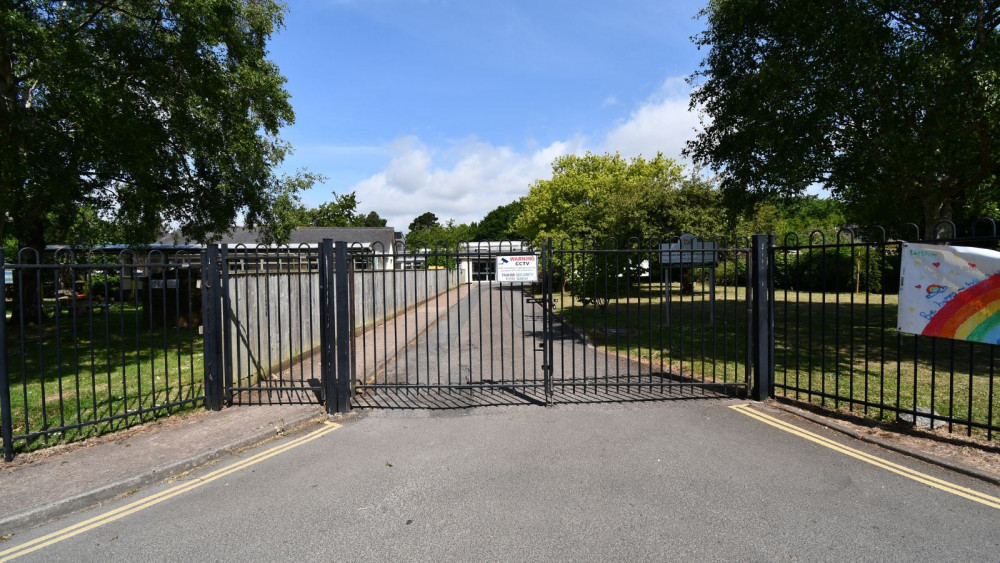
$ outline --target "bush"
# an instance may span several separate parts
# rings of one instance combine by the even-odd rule
[[[853,246],[806,248],[789,252],[783,256],[776,256],[776,288],[791,290],[826,292],[843,292],[894,293],[898,292],[899,258],[887,252],[884,258],[882,245]]]
[[[95,272],[90,275],[88,282],[89,286],[86,293],[93,299],[102,299],[106,298],[116,299],[119,297],[121,284],[119,275]]]

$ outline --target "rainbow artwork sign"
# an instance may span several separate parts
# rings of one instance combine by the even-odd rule
[[[1000,252],[977,248],[905,243],[902,248],[898,319],[897,328],[902,332],[992,344],[1000,344]]]

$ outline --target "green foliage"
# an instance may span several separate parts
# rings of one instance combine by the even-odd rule
[[[102,273],[96,272],[91,274],[87,281],[88,283],[87,294],[94,299],[102,299],[106,296],[116,299],[119,297],[121,285],[120,276],[114,273]]]
[[[558,158],[553,164],[553,178],[537,181],[523,200],[523,209],[513,225],[517,232],[538,246],[547,238],[582,240],[591,239],[605,241],[609,236],[622,246],[632,237],[645,240],[688,232],[705,235],[721,231],[723,226],[718,192],[713,185],[696,174],[685,177],[681,166],[659,154],[649,161],[639,156],[628,161],[617,154],[594,155],[589,153],[584,156],[569,155]]]
[[[349,227],[355,221],[358,202],[355,192],[341,195],[335,194],[333,201],[324,203],[316,208],[303,210],[303,217],[300,222],[300,226],[327,227]]]
[[[781,289],[824,292],[866,292],[874,294],[894,294],[898,292],[899,266],[899,257],[887,252],[885,256],[880,245],[862,245],[854,246],[844,245],[839,247],[815,248],[806,247],[798,251],[775,255],[775,287]]]
[[[817,2],[810,0],[712,0],[702,14],[708,25],[696,42],[708,50],[701,69],[691,80],[696,87],[691,104],[705,111],[704,130],[686,149],[696,162],[726,171],[721,186],[731,209],[746,209],[766,195],[795,195],[818,183],[828,188],[847,204],[853,222],[894,225],[922,218],[925,229],[973,201],[1000,201],[1000,185],[995,181],[1000,165],[1000,76],[995,62],[1000,58],[1000,5],[980,1],[898,0],[879,2]]]
[[[372,211],[367,214],[360,214],[355,217],[354,224],[351,226],[368,227],[386,227],[387,223],[387,219],[382,218],[376,211]]]
[[[567,288],[575,298],[585,304],[592,303],[602,307],[606,306],[614,291],[614,285],[617,273],[614,262],[607,260],[607,255],[587,254],[582,254],[574,257],[573,270],[566,273],[568,279]]]
[[[309,211],[301,203],[299,193],[312,187],[315,183],[325,181],[325,176],[301,171],[292,176],[285,175],[282,180],[282,187],[275,196],[271,204],[267,215],[260,226],[260,242],[266,244],[282,243],[289,241],[292,230],[296,227],[307,224]]]
[[[322,175],[301,172],[293,178],[287,178],[286,188],[276,199],[271,208],[269,219],[261,229],[261,243],[282,243],[289,240],[292,230],[297,227],[385,227],[386,221],[373,211],[367,214],[356,212],[359,202],[355,192],[341,195],[334,194],[334,199],[315,208],[308,208],[302,204],[298,193],[325,179]]]
[[[185,236],[198,240],[226,230],[240,217],[250,226],[264,222],[283,185],[273,172],[289,149],[276,135],[294,118],[284,80],[267,56],[266,41],[283,24],[284,6],[272,0],[195,0],[184,2],[157,2],[150,0],[95,1],[22,0],[0,7],[0,209],[0,237],[15,236],[20,246],[41,247],[59,237],[72,236],[82,209],[93,210],[93,216],[116,226],[120,243],[149,243],[167,220],[178,223]]]
[[[440,226],[438,218],[433,212],[425,212],[414,219],[408,226],[408,233],[412,233],[416,231],[426,231]]]
[[[805,239],[813,231],[820,231],[834,238],[837,232],[847,224],[843,202],[830,198],[820,198],[814,194],[785,197],[772,197],[756,203],[746,212],[737,217],[736,233],[741,236],[772,233],[777,235],[779,244],[786,234],[794,233]]]
[[[515,222],[524,207],[523,198],[498,207],[491,211],[479,222],[473,225],[473,240],[480,241],[520,240],[521,236],[515,226]]]
[[[432,255],[428,257],[427,265],[454,268],[457,264],[455,258],[447,255],[455,253],[460,243],[470,241],[473,234],[473,228],[466,224],[457,224],[452,220],[448,220],[443,226],[439,224],[410,231],[406,237],[406,245],[409,251],[416,252],[429,251]]]

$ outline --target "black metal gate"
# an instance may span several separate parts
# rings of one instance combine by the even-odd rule
[[[555,394],[575,401],[581,395],[601,400],[628,400],[709,394],[742,394],[748,390],[754,359],[750,357],[751,287],[748,247],[710,241],[711,251],[690,249],[673,240],[667,242],[630,240],[622,246],[613,241],[576,243],[566,240],[550,250],[548,283],[556,286],[551,292],[552,317],[548,328],[551,345],[552,385]]]
[[[458,404],[481,392],[480,402],[521,401],[546,402],[550,369],[546,357],[550,308],[543,306],[547,302],[543,271],[535,280],[513,282],[503,281],[504,272],[496,262],[525,256],[545,268],[547,254],[533,251],[519,242],[469,243],[455,249],[408,252],[401,248],[394,254],[402,269],[354,271],[353,288],[357,306],[354,338],[354,401],[359,406],[442,406]]]
[[[677,241],[588,244],[564,243],[533,249],[520,242],[468,243],[453,249],[414,250],[354,246],[326,241],[318,247],[261,251],[207,249],[205,264],[219,263],[217,268],[206,268],[206,365],[209,376],[209,404],[325,402],[331,412],[358,407],[438,407],[533,402],[643,399],[696,394],[746,394],[756,365],[766,372],[771,358],[753,354],[763,347],[753,340],[768,323],[767,258],[752,262],[750,244],[725,244],[717,239],[696,250]],[[518,258],[537,265],[537,275],[508,280],[504,262]]]

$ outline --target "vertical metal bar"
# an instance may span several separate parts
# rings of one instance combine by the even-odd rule
[[[233,385],[232,344],[232,324],[230,287],[228,245],[221,247],[220,265],[221,269],[221,282],[222,312],[221,316],[222,322],[224,381],[225,401],[226,405],[232,405],[233,394],[231,389]]]
[[[349,364],[351,367],[351,378],[348,382],[348,397],[350,397],[350,387],[357,364],[356,335],[357,317],[357,309],[356,305],[358,301],[355,294],[355,285],[356,273],[354,255],[348,251],[348,264],[349,296],[348,300],[349,310],[348,334],[349,350]],[[363,321],[364,314],[362,310],[361,316]]]
[[[548,238],[542,250],[543,273],[543,308],[543,355],[544,359],[543,370],[546,405],[550,405],[553,393],[552,384],[552,374],[554,358],[553,341],[553,317],[550,309],[552,305],[552,266],[551,262],[552,250],[552,239]]]
[[[213,244],[208,246],[201,254],[203,290],[203,311],[204,379],[206,408],[213,410],[220,410],[222,405],[222,374],[220,362],[221,350],[221,338],[219,332],[220,325],[219,316],[219,281],[218,270],[219,250],[217,245]]]
[[[322,394],[327,413],[332,414],[336,412],[336,381],[334,371],[334,352],[335,335],[333,319],[334,295],[333,258],[332,260],[333,244],[332,239],[323,239],[319,249],[319,262],[320,294],[319,298],[320,316],[320,341]]]
[[[1,298],[0,303],[0,416],[0,437],[2,435],[4,460],[10,462],[13,458],[12,417],[8,364],[7,359],[6,304],[6,298]],[[0,250],[0,273],[6,273],[3,253]],[[23,317],[23,306],[20,313]],[[27,402],[24,409],[27,410]]]
[[[350,285],[351,277],[348,263],[347,246],[345,241],[337,241],[336,246],[335,287],[336,291],[336,325],[337,379],[336,396],[337,412],[346,413],[350,411],[350,387],[353,364],[351,360],[351,311],[353,304],[350,298]]]
[[[202,314],[203,384],[205,407],[209,410],[213,410],[211,375],[214,364],[212,357],[213,348],[211,344],[212,328],[211,320],[212,316],[212,303],[211,262],[208,248],[201,250],[199,260],[202,291]],[[123,372],[123,398],[126,402],[124,411],[127,412],[127,396],[124,392],[124,370]],[[135,286],[133,281],[133,293],[135,290]],[[124,324],[122,330],[124,335]]]
[[[773,234],[769,234],[767,240],[767,249],[768,263],[767,274],[768,308],[767,315],[768,337],[766,345],[767,349],[767,366],[770,377],[770,382],[768,386],[768,392],[769,396],[774,396],[775,353],[776,349],[775,336],[775,314],[776,306],[775,283],[775,257],[774,253],[775,243],[775,238]]]
[[[754,400],[762,401],[769,397],[773,379],[770,360],[771,326],[771,298],[769,288],[769,236],[757,234],[753,236],[751,255],[751,268],[753,281],[752,312],[753,345],[753,368],[754,378],[752,396]]]

